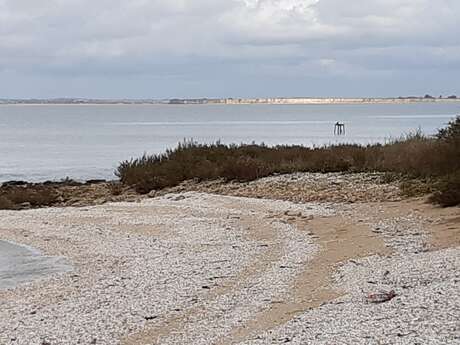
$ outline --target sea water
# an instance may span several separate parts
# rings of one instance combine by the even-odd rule
[[[5,241],[0,241],[0,289],[4,289],[13,288],[21,284],[44,278],[52,274],[70,271],[71,267],[64,258],[44,256],[38,251],[32,248]]]
[[[437,129],[444,126],[460,112],[460,103],[440,103],[337,105],[0,105],[0,181],[15,180],[40,181],[61,179],[67,177],[79,180],[100,178],[115,179],[114,170],[120,161],[140,156],[144,153],[159,153],[175,146],[185,138],[208,143],[219,140],[224,143],[264,143],[269,145],[288,144],[298,144],[309,146],[339,143],[368,143],[383,142],[420,129],[428,135],[436,133]],[[334,137],[334,125],[338,120],[346,124],[346,135]]]

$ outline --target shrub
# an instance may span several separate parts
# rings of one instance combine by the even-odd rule
[[[457,174],[450,175],[444,178],[439,184],[436,189],[437,189],[430,198],[430,201],[445,207],[460,205],[460,172],[455,173]]]
[[[310,148],[301,146],[288,146],[284,145],[269,147],[263,144],[239,145],[225,145],[219,142],[212,144],[200,144],[193,141],[184,141],[175,148],[158,155],[144,155],[139,158],[121,162],[116,172],[122,183],[132,186],[140,193],[147,193],[153,190],[177,185],[185,180],[192,179],[201,180],[223,178],[227,180],[249,181],[276,173],[309,172],[367,172],[376,171],[390,173],[394,175],[430,180],[439,179],[460,170],[460,117],[449,123],[447,128],[441,129],[435,137],[428,137],[422,134],[420,130],[385,144],[363,145],[335,145]],[[433,190],[433,184],[421,184],[407,183],[401,187],[409,193],[415,195]]]
[[[435,136],[440,140],[446,142],[457,142],[457,144],[460,140],[460,116],[454,120],[449,122],[447,127],[445,128],[439,129],[438,134]]]
[[[120,183],[116,182],[112,182],[107,185],[107,186],[111,195],[114,196],[118,196],[122,194],[123,192],[123,185]]]
[[[10,186],[2,187],[0,191],[0,197],[3,201],[0,206],[3,209],[14,209],[21,208],[21,205],[27,203],[34,207],[50,206],[56,203],[58,200],[59,195],[53,187],[47,186],[32,186],[27,185],[23,186]],[[11,205],[15,205],[12,208]]]
[[[275,169],[272,166],[271,168],[269,163],[255,158],[242,156],[243,157],[239,157],[234,161],[226,160],[221,169],[220,176],[228,180],[249,181],[253,180],[270,175]]]
[[[432,193],[436,190],[436,180],[424,179],[405,179],[400,183],[400,187],[402,194],[408,197],[417,197]]]

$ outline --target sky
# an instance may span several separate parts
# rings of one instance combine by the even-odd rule
[[[43,98],[66,97],[107,98],[280,97],[302,96],[313,97],[389,97],[432,94],[436,96],[460,93],[460,0],[39,0],[0,0],[0,98]]]

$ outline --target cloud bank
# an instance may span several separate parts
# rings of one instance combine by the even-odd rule
[[[442,93],[460,91],[460,24],[460,2],[456,0],[172,0],[97,0],[0,0],[0,97],[51,97],[58,96],[111,97],[286,96],[396,96],[400,94],[418,94],[429,91]]]

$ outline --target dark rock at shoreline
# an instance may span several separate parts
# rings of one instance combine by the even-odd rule
[[[65,180],[57,181],[46,181],[42,183],[34,183],[33,185],[37,186],[41,185],[48,186],[79,186],[83,185],[83,183],[70,179],[63,179]]]
[[[8,181],[4,182],[0,185],[1,187],[8,186],[21,186],[28,185],[29,183],[25,181],[18,181],[12,180],[14,181]]]
[[[98,184],[106,183],[108,182],[104,179],[90,179],[92,180],[87,180],[85,184],[87,185]]]

